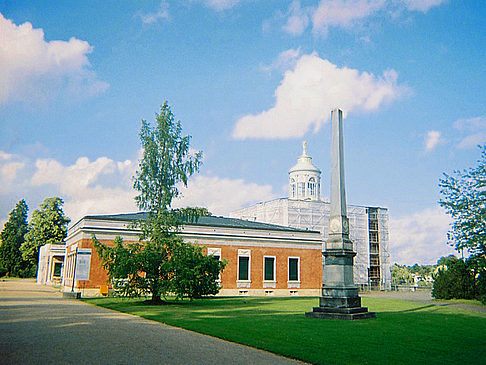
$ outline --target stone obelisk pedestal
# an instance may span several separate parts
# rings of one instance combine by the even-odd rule
[[[353,276],[353,259],[356,254],[353,250],[353,244],[349,237],[349,222],[347,215],[344,175],[342,110],[335,109],[331,112],[332,126],[331,169],[331,208],[329,224],[329,237],[325,244],[324,257],[325,281],[322,288],[322,294],[320,298],[319,307],[314,307],[312,312],[307,312],[305,316],[332,319],[361,319],[375,317],[375,312],[369,312],[366,307],[361,307],[361,299],[358,294],[358,288],[354,285]]]

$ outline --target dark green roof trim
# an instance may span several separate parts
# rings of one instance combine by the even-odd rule
[[[229,218],[217,216],[200,216],[196,222],[188,222],[184,225],[208,226],[219,227],[251,229],[258,229],[271,230],[295,232],[307,232],[320,233],[317,231],[306,230],[259,222],[245,220],[233,218]],[[120,214],[110,215],[93,215],[85,216],[84,219],[92,219],[118,221],[128,221],[130,222],[142,220],[146,220],[148,216],[148,212],[141,212],[137,213]]]

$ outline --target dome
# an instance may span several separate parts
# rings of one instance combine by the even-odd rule
[[[321,172],[312,162],[312,158],[307,155],[307,144],[304,140],[303,145],[303,150],[302,155],[298,157],[297,164],[289,170],[289,199],[310,200],[320,201],[320,178]]]
[[[303,151],[302,155],[298,157],[298,161],[296,165],[292,167],[289,171],[289,173],[297,172],[298,171],[302,171],[315,172],[320,174],[322,172],[312,163],[312,159],[311,157],[307,155],[307,144],[304,140],[303,145]]]

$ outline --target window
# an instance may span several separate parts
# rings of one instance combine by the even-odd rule
[[[62,264],[61,262],[56,262],[54,265],[54,269],[53,276],[55,277],[59,277],[61,276]]]
[[[288,280],[291,281],[299,281],[300,279],[300,264],[300,258],[296,257],[289,257],[288,262],[288,275],[289,273]]]
[[[269,256],[265,256],[264,259],[264,280],[267,281],[275,281],[275,257]]]
[[[207,250],[207,254],[208,256],[212,255],[215,259],[220,260],[221,256],[221,249],[219,248],[208,248]]]
[[[238,259],[238,280],[249,280],[249,257],[247,256],[239,256]]]
[[[299,182],[298,185],[298,196],[304,196],[305,194],[305,183],[303,182]]]
[[[316,195],[315,182],[315,180],[312,176],[309,180],[308,185],[308,192],[310,196],[312,196]]]
[[[314,196],[315,194],[315,184],[313,183],[308,183],[308,187],[309,195]]]
[[[209,256],[213,256],[213,258],[219,261],[220,261],[221,257],[221,248],[208,248],[207,251],[207,255]],[[221,281],[221,271],[218,276],[218,280]]]
[[[290,180],[291,188],[291,197],[295,197],[296,191],[295,180],[293,179]]]

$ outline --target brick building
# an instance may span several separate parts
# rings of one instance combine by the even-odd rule
[[[319,232],[230,218],[211,216],[199,218],[197,222],[185,224],[180,231],[184,241],[205,247],[205,253],[229,261],[220,278],[222,288],[219,295],[319,295],[322,284],[322,240]],[[94,234],[102,243],[112,244],[116,236],[122,237],[125,243],[138,241],[140,231],[131,227],[131,223],[144,218],[144,213],[129,214],[86,216],[70,227],[66,241],[66,253],[63,274],[63,291],[82,291],[84,296],[98,296],[101,288],[107,284],[108,277],[94,248],[90,235]]]

